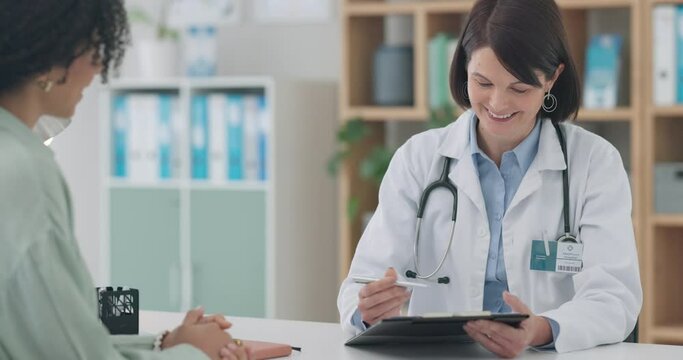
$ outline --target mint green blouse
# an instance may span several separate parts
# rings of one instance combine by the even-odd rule
[[[161,352],[152,352],[154,336],[112,336],[99,321],[94,286],[80,253],[73,231],[72,211],[68,189],[52,153],[31,130],[6,110],[0,108],[0,359],[207,359],[201,351],[189,345],[180,345]]]

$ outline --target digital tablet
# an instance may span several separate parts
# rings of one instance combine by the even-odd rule
[[[520,322],[528,318],[528,314],[510,313],[493,314],[484,312],[476,315],[421,316],[396,317],[385,319],[348,340],[345,345],[355,346],[360,345],[389,344],[418,343],[464,343],[473,341],[462,328],[468,321],[479,320],[490,320],[505,323],[518,328]]]

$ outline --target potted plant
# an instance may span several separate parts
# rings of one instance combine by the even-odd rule
[[[350,155],[354,146],[371,135],[371,130],[361,118],[354,118],[344,123],[337,133],[337,140],[341,146],[337,152],[335,152],[328,162],[328,173],[333,176],[336,176],[341,165]],[[387,170],[392,157],[396,149],[390,148],[384,145],[375,145],[360,161],[357,169],[361,179],[368,181],[377,186],[379,186]],[[444,106],[430,111],[430,116],[426,125],[427,128],[437,128],[446,126],[456,119],[459,111],[454,105],[445,105]],[[353,221],[358,215],[360,201],[356,196],[352,196],[348,199],[347,206],[347,216],[349,221]],[[363,223],[364,225],[372,214],[363,214]]]
[[[169,77],[177,76],[179,67],[178,59],[179,57],[179,44],[178,46],[179,35],[178,31],[168,26],[168,19],[170,0],[161,0],[159,7],[159,16],[155,19],[146,9],[139,6],[133,6],[127,11],[132,25],[139,24],[145,27],[151,28],[153,34],[151,37],[134,39],[133,46],[137,53],[138,67],[140,77],[152,78]]]

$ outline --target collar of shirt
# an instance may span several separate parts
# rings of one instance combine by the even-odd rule
[[[534,159],[537,152],[539,143],[542,123],[541,119],[537,119],[534,127],[529,135],[511,151],[515,156],[523,175],[526,172]],[[470,126],[470,134],[469,136],[471,153],[474,158],[476,164],[476,154],[486,159],[490,159],[478,145],[476,129],[478,124],[478,119],[476,116],[472,116]]]
[[[41,141],[40,137],[36,134],[19,119],[14,115],[2,107],[0,107],[0,131],[7,131],[18,140],[27,145],[31,148],[44,155],[52,156],[52,151]]]

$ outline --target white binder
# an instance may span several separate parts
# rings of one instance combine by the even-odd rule
[[[674,5],[657,5],[653,10],[652,16],[653,30],[653,47],[654,51],[653,72],[653,101],[655,105],[664,106],[673,105],[676,100],[676,96],[677,86],[676,81],[677,77],[676,58],[676,9]]]

